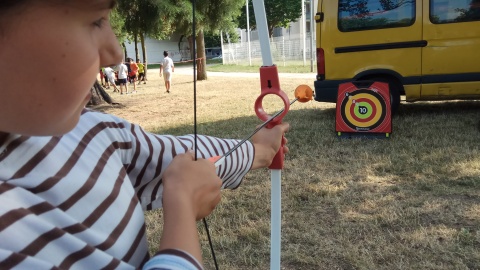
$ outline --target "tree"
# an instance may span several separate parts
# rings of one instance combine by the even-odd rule
[[[205,33],[204,39],[205,41],[205,46],[206,48],[213,47],[220,47],[221,45],[221,40],[220,33]],[[226,39],[226,32],[228,32],[228,34],[232,43],[235,43],[239,41],[239,36],[237,32],[232,29],[232,30],[224,32],[223,34],[223,38]]]
[[[454,21],[457,22],[464,22],[480,20],[480,0],[472,0],[468,6],[470,7],[467,9],[457,8],[454,10],[460,14],[456,17]]]
[[[234,21],[240,14],[240,8],[243,4],[243,1],[235,0],[193,0],[193,3],[189,0],[168,0],[171,9],[165,10],[167,17],[171,20],[172,26],[177,32],[181,32],[188,36],[192,35],[193,29],[192,25],[193,21],[192,10],[194,2],[195,6],[195,17],[196,21],[195,30],[196,52],[196,58],[200,59],[197,63],[197,80],[203,80],[207,79],[205,55],[205,47],[204,34],[218,34],[219,31],[233,29],[235,26]]]
[[[384,11],[385,10],[392,10],[401,7],[401,6],[407,4],[411,4],[415,2],[412,0],[380,0],[380,3]]]
[[[288,27],[289,23],[296,21],[297,19],[301,17],[302,13],[301,1],[297,0],[265,0],[264,2],[269,35],[271,38],[273,35],[273,29],[277,27]],[[256,29],[256,24],[252,0],[248,2],[249,14],[249,23],[250,29]],[[238,27],[243,29],[247,29],[246,10],[245,5],[242,5],[241,10],[241,14],[238,20]]]
[[[368,2],[367,0],[352,0],[350,1],[346,1],[341,5],[339,7],[339,11],[342,12],[348,12],[349,15],[353,17],[360,18],[364,18],[368,16],[370,12],[370,11],[367,6]],[[384,5],[388,5],[388,3],[384,3]]]
[[[148,65],[147,51],[145,43],[145,37],[147,36],[158,39],[165,38],[173,32],[172,23],[165,15],[171,8],[171,4],[167,1],[147,0],[117,0],[118,4],[117,9],[119,14],[120,14],[125,18],[124,21],[123,31],[129,34],[129,39],[134,41],[135,45],[135,61],[140,59],[139,51],[137,45],[139,39],[142,49],[143,55],[143,62],[145,62],[145,76],[147,79],[147,63]]]

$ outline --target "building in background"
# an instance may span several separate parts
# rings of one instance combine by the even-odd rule
[[[163,53],[165,50],[169,51],[169,56],[175,62],[186,61],[191,60],[190,44],[185,36],[178,34],[174,34],[167,39],[163,40],[158,40],[146,37],[145,42],[147,52],[147,56],[148,64],[158,64],[162,62],[164,58]],[[135,52],[135,44],[132,42],[125,42],[126,49],[128,58],[136,59]],[[141,43],[138,43],[137,46],[139,53],[140,60],[143,62],[143,53]]]

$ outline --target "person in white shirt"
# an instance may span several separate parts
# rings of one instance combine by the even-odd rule
[[[120,91],[116,86],[114,75],[114,70],[110,67],[105,67],[104,69],[104,73],[106,77],[106,84],[107,86],[112,85],[114,88],[114,92],[120,92]]]
[[[169,56],[169,55],[168,51],[164,51],[164,59],[160,67],[160,77],[162,77],[162,70],[165,83],[166,91],[166,93],[170,93],[172,74],[174,71],[174,65],[173,61]]]
[[[128,67],[123,62],[118,65],[118,77],[120,88],[120,94],[123,94],[123,90],[125,87],[125,91],[127,95],[128,93],[128,86],[127,82],[128,74]]]

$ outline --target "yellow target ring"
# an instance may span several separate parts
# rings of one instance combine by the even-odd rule
[[[370,127],[378,122],[382,115],[382,107],[381,102],[378,98],[373,95],[366,93],[359,93],[357,94],[348,96],[348,100],[343,108],[345,116],[349,122],[353,125],[361,128],[365,128]],[[373,114],[373,117],[363,117],[355,115],[358,111],[360,109],[359,106],[365,107],[361,109],[369,108],[369,109],[374,111],[365,112],[369,114]],[[362,106],[362,101],[374,106]]]

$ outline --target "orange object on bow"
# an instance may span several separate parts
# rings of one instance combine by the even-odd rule
[[[295,90],[294,94],[296,99],[300,102],[304,103],[313,99],[313,90],[307,85],[299,85]]]

